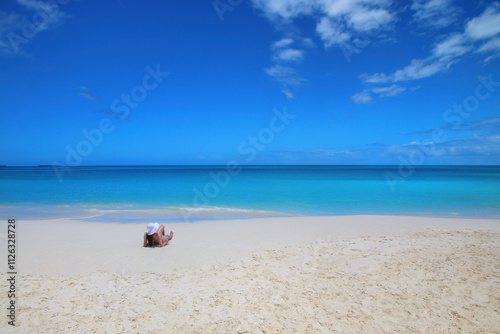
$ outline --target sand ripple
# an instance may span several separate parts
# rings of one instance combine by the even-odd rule
[[[126,275],[102,272],[77,276],[31,275],[19,276],[19,309],[17,333],[151,333],[155,332],[176,333],[377,333],[387,332],[408,333],[500,333],[500,233],[483,231],[432,231],[398,236],[366,237],[338,242],[324,240],[296,246],[257,252],[236,261],[192,269],[178,270],[168,274],[154,274]],[[0,328],[11,332],[3,321]]]

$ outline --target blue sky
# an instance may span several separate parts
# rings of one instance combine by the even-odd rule
[[[0,121],[2,125],[0,144],[0,164],[13,165],[61,164],[67,166],[137,164],[326,164],[500,164],[500,1],[416,0],[269,0],[163,1],[7,0],[0,3]]]

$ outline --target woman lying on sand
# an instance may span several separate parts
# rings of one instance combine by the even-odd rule
[[[156,222],[154,223],[149,223],[147,226],[147,232],[144,233],[144,247],[152,247],[157,244],[161,247],[168,245],[169,241],[173,238],[173,233],[171,230],[169,235],[165,235],[165,230],[164,225],[160,225]]]

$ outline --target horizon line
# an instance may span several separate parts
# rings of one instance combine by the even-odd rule
[[[224,167],[229,165],[227,164],[169,164],[163,165],[157,164],[145,165],[137,164],[131,165],[127,164],[113,165],[84,165],[76,166],[54,165],[49,164],[31,165],[0,165],[0,167],[35,167],[39,168],[48,167],[80,168],[93,167]],[[250,164],[246,165],[235,165],[233,166],[246,167],[315,167],[354,166],[377,166],[396,167],[403,166],[400,164]],[[421,165],[407,165],[414,167],[437,166],[454,167],[465,167],[472,166],[470,167],[485,166],[496,166],[500,167],[500,164],[473,164],[475,165],[467,164],[423,164]]]

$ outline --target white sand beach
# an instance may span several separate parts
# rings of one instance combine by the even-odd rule
[[[268,218],[210,222],[165,224],[166,231],[174,230],[174,239],[164,248],[144,248],[141,243],[146,224],[91,223],[73,220],[18,221],[17,240],[17,327],[9,326],[4,315],[0,331],[8,333],[279,333],[378,333],[387,332],[410,333],[500,333],[500,219],[462,219],[386,216],[332,216],[319,217]],[[2,274],[0,305],[7,305],[7,276]],[[6,250],[5,237],[1,247]]]

